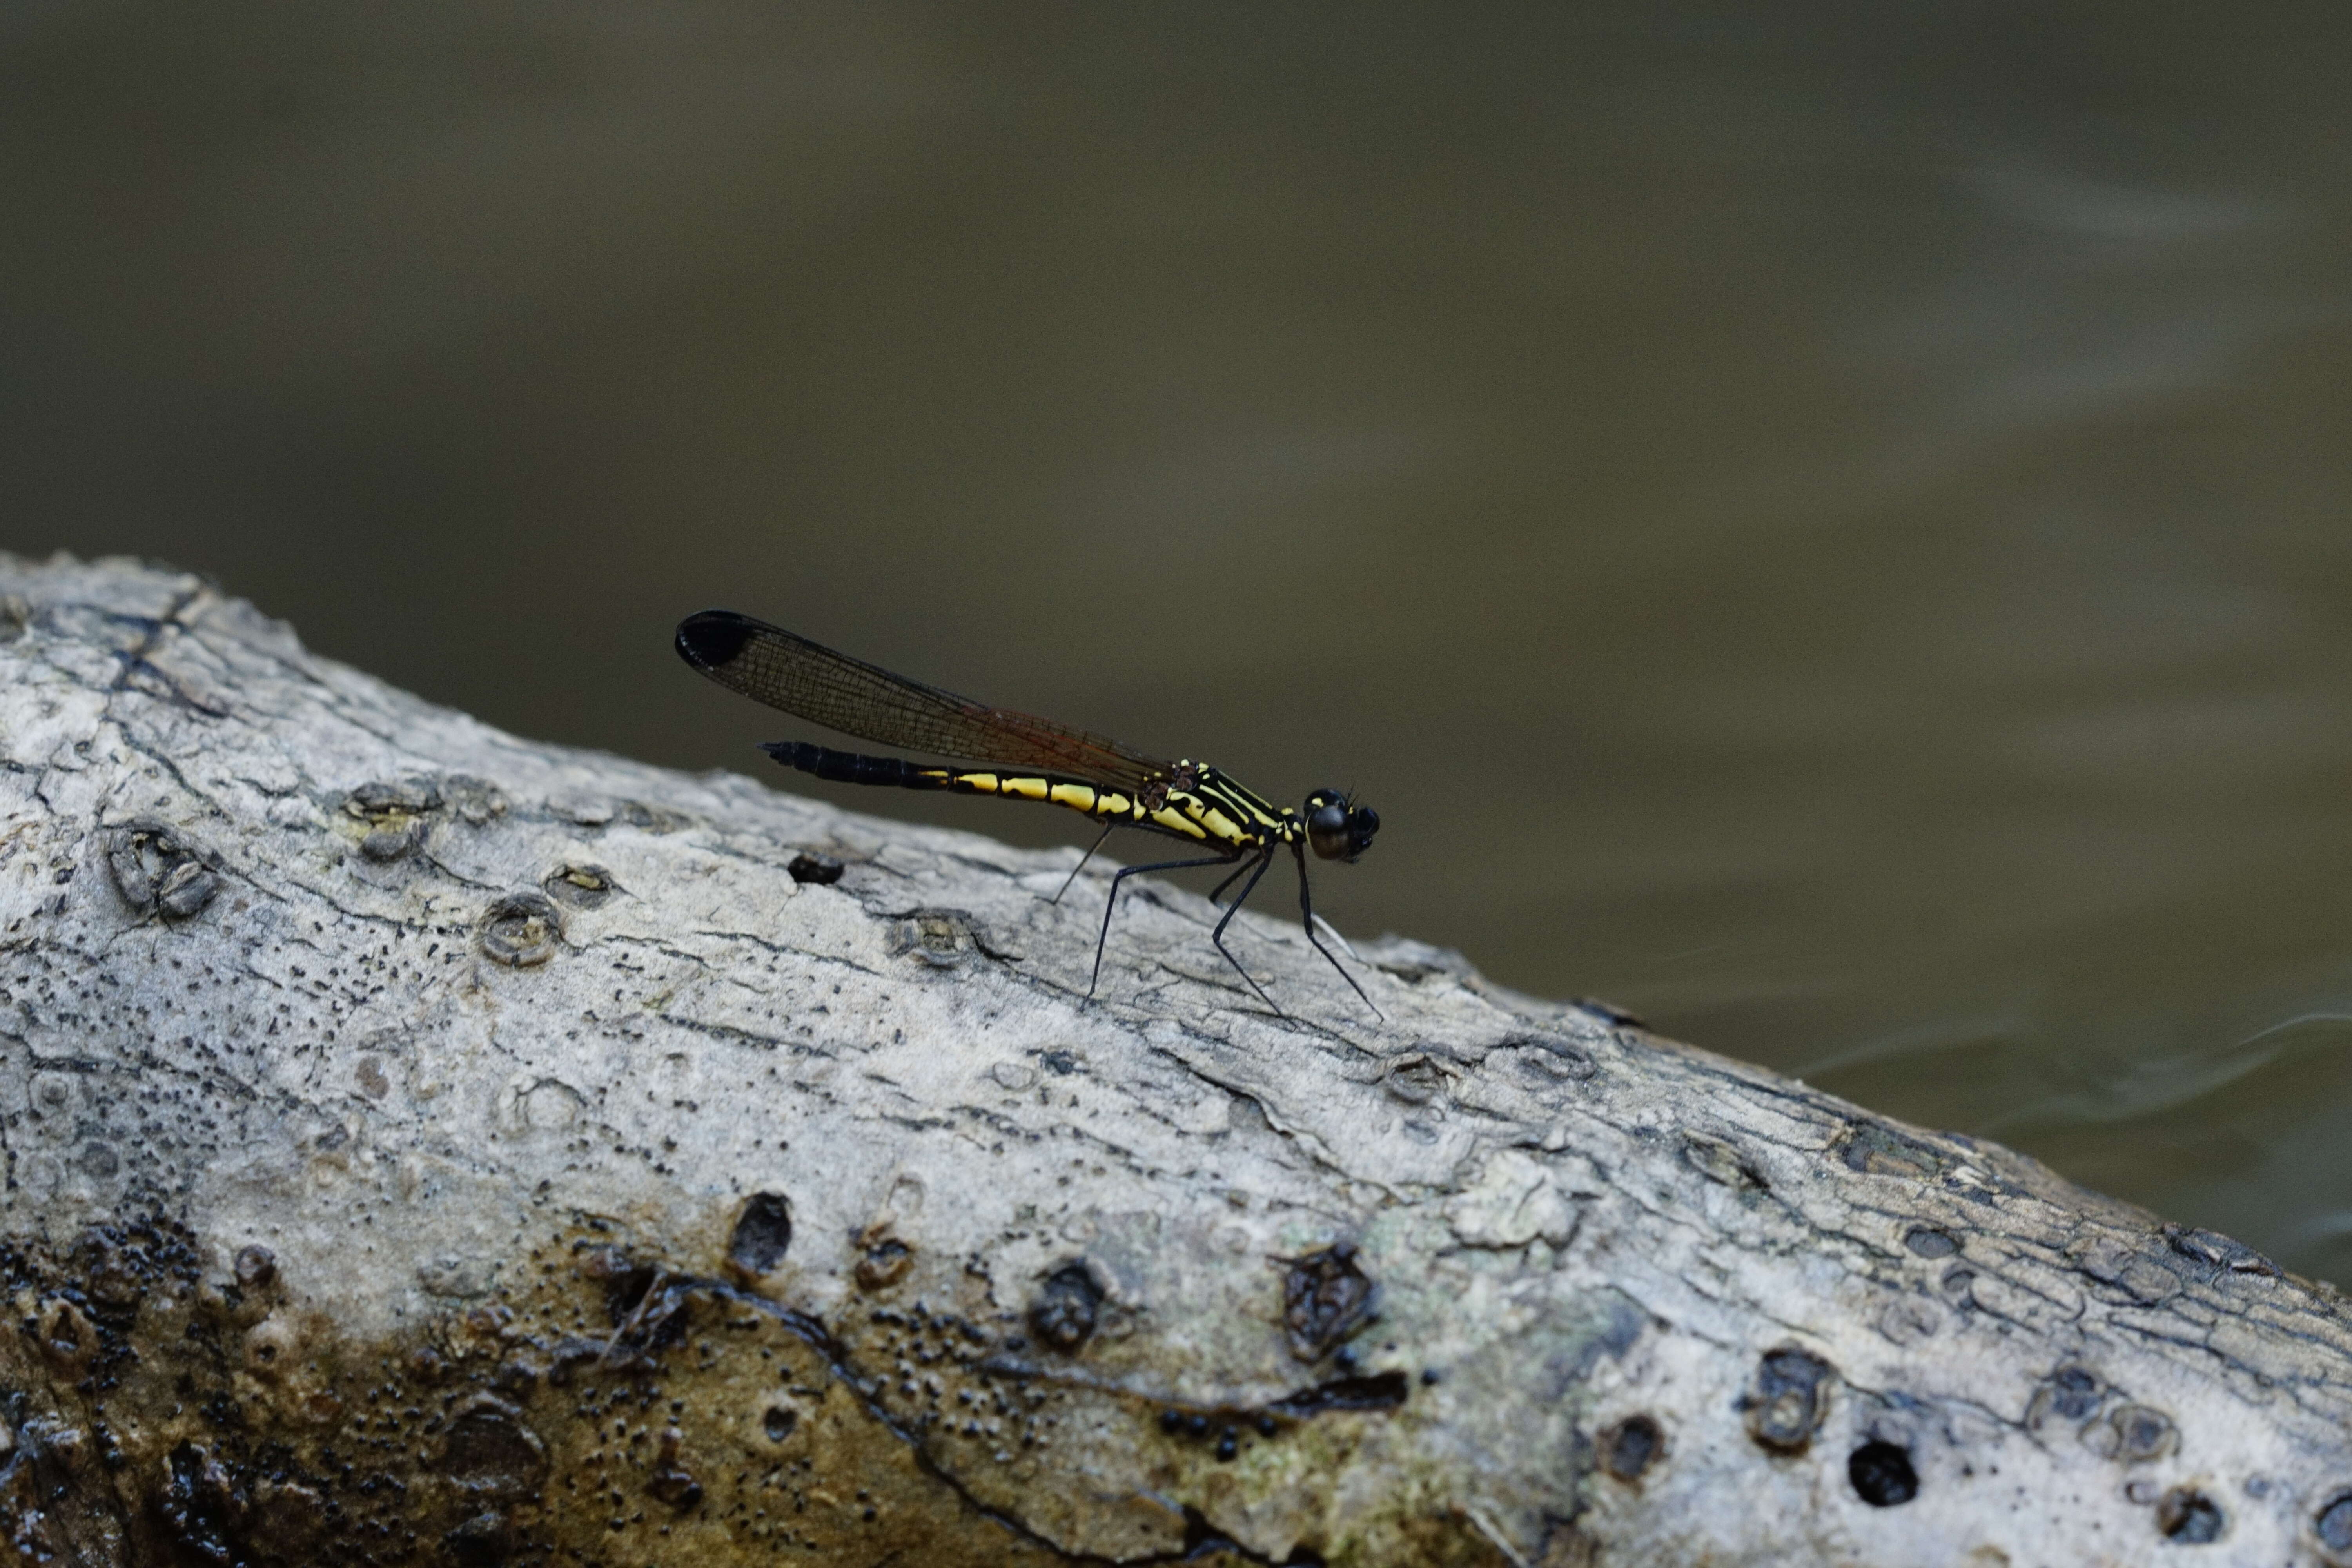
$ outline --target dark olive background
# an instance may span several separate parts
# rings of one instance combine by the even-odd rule
[[[764,767],[751,743],[799,731],[694,679],[667,650],[679,614],[732,605],[950,687],[1219,763],[1270,793],[1356,786],[1389,824],[1371,856],[1318,884],[1339,925],[1456,944],[1496,977],[1540,993],[1605,994],[1675,1033],[1920,1121],[2005,1139],[2082,1178],[2352,1283],[2352,15],[2342,6],[2082,4],[1068,6],[86,4],[0,10],[0,544],[163,556],[253,596],[325,650],[514,730],[690,766]],[[1042,810],[835,791],[840,799],[1034,842],[1079,842],[1084,825]]]

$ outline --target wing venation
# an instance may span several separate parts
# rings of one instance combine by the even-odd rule
[[[1130,751],[1113,741],[1014,710],[992,708],[881,668],[750,616],[716,609],[688,616],[678,627],[676,645],[682,659],[720,685],[800,719],[865,740],[958,762],[1069,774],[1136,792],[1170,776],[1173,765]]]

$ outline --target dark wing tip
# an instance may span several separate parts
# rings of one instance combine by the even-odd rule
[[[707,610],[689,616],[678,625],[674,644],[683,660],[707,673],[716,672],[732,661],[761,624],[731,611]]]

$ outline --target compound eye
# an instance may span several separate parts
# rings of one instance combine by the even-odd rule
[[[1349,858],[1352,859],[1368,848],[1380,826],[1380,820],[1376,812],[1368,806],[1356,808],[1351,812],[1350,833],[1351,852]]]
[[[1307,817],[1307,834],[1310,845],[1317,857],[1327,859],[1348,858],[1354,850],[1348,809],[1340,802],[1319,797],[1311,803]]]

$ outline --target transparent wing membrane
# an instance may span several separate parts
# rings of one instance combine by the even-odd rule
[[[889,672],[747,616],[708,610],[688,617],[677,627],[677,647],[682,658],[712,680],[771,707],[846,735],[958,762],[1071,775],[1135,793],[1171,777],[1174,765],[1129,751],[1113,741],[1018,711],[993,708]]]

